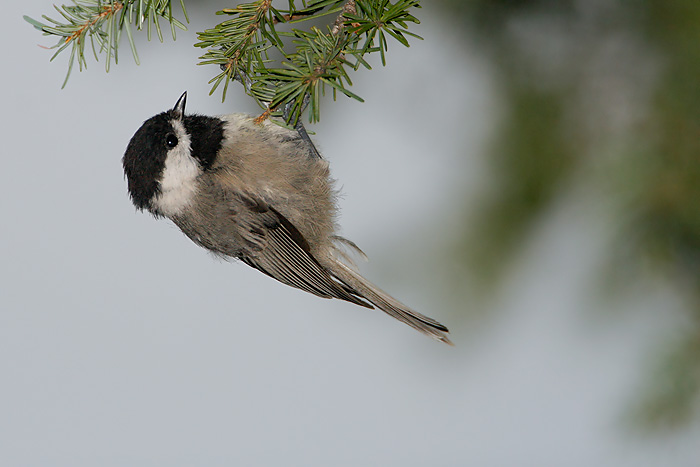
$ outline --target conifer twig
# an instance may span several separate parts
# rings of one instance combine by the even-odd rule
[[[138,65],[139,61],[132,32],[132,25],[139,31],[146,23],[149,41],[153,25],[161,42],[164,38],[158,18],[164,18],[169,22],[173,39],[175,39],[175,28],[186,30],[185,25],[172,16],[172,0],[73,0],[73,4],[55,8],[63,19],[54,19],[42,14],[46,24],[24,15],[25,20],[46,35],[58,36],[58,41],[52,48],[58,49],[51,58],[52,61],[67,48],[71,47],[68,69],[63,85],[64,88],[77,59],[80,71],[87,66],[85,47],[89,40],[95,59],[98,60],[98,53],[107,53],[105,68],[108,72],[112,61],[118,62],[118,45],[122,31],[126,32],[134,60]],[[183,0],[179,0],[186,22],[188,19]]]
[[[310,121],[319,121],[321,100],[329,88],[336,99],[338,93],[362,102],[362,98],[351,91],[350,73],[361,66],[371,70],[366,56],[379,52],[382,64],[386,63],[385,55],[390,37],[408,47],[407,37],[421,38],[407,29],[409,23],[420,23],[411,12],[420,6],[419,0],[286,0],[286,9],[275,7],[273,0],[250,0],[235,7],[221,10],[216,14],[225,17],[222,22],[198,34],[196,46],[206,50],[199,61],[200,65],[216,64],[219,72],[210,82],[212,94],[222,84],[224,101],[230,81],[240,81],[246,91],[264,111],[260,118],[281,117],[291,128],[302,128],[297,124],[306,110]],[[187,29],[173,15],[173,0],[72,0],[71,4],[55,8],[63,18],[56,20],[43,15],[44,23],[25,16],[28,22],[45,34],[58,37],[52,59],[71,46],[66,81],[76,60],[81,70],[88,65],[85,56],[86,43],[90,43],[96,60],[101,53],[106,54],[106,69],[118,61],[118,46],[122,33],[126,33],[135,61],[139,63],[132,28],[147,29],[149,40],[153,28],[162,42],[163,36],[159,20],[167,19],[174,39],[176,28]],[[301,29],[296,25],[311,20],[320,20],[327,16],[334,18],[326,26]],[[179,1],[188,22],[184,0]]]
[[[356,7],[355,0],[348,0],[343,7],[341,12],[336,19],[333,25],[331,32],[333,35],[337,35],[343,29],[346,18],[345,14],[356,14]]]
[[[207,49],[200,64],[219,64],[220,73],[211,80],[212,93],[223,83],[222,101],[225,97],[230,80],[242,82],[247,93],[253,97],[264,110],[262,117],[280,116],[292,127],[296,127],[302,113],[309,109],[309,121],[317,121],[320,117],[320,100],[327,87],[331,88],[335,99],[338,92],[360,101],[360,97],[350,91],[349,69],[355,70],[361,66],[371,68],[365,58],[368,54],[380,52],[382,63],[386,63],[387,38],[392,37],[408,47],[406,36],[420,37],[407,31],[407,24],[420,22],[408,10],[421,7],[417,0],[308,0],[298,10],[291,1],[287,10],[276,9],[269,0],[258,0],[217,12],[231,17],[218,25],[199,34],[200,42],[195,45]],[[283,27],[301,21],[322,17],[329,14],[336,14],[335,19],[324,31],[316,27],[305,30]],[[273,59],[273,52],[281,54],[282,59]],[[288,50],[290,41],[296,48],[292,51]]]

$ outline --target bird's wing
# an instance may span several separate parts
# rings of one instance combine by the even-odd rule
[[[239,193],[238,197],[244,207],[237,217],[239,225],[239,232],[248,248],[240,257],[242,261],[281,282],[324,298],[337,298],[370,308],[374,307],[358,297],[356,291],[334,279],[324,267],[312,256],[308,243],[296,227],[286,218],[271,206],[259,198],[246,193]]]

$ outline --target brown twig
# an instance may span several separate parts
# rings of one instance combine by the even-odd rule
[[[334,35],[338,35],[342,31],[344,27],[345,17],[346,14],[356,14],[356,4],[355,0],[348,0],[344,6],[340,14],[336,19],[332,28],[331,33]]]
[[[118,2],[110,6],[104,6],[102,12],[82,25],[82,26],[65,39],[65,44],[80,37],[84,34],[86,30],[90,28],[96,24],[101,20],[117,12],[123,8],[123,2]]]

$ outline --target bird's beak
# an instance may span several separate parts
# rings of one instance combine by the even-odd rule
[[[185,91],[180,97],[173,108],[173,111],[179,119],[182,119],[184,116],[186,102],[187,92]]]

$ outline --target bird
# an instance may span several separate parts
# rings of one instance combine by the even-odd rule
[[[155,218],[168,218],[194,243],[222,258],[239,260],[280,282],[323,298],[343,300],[365,308],[378,309],[432,338],[451,345],[447,327],[405,305],[363,277],[357,270],[349,252],[365,255],[355,243],[337,234],[337,192],[334,188],[327,161],[321,157],[308,136],[269,121],[238,113],[221,116],[209,116],[185,113],[187,92],[184,92],[173,107],[146,120],[129,141],[122,162],[130,199],[137,210],[150,212]]]

